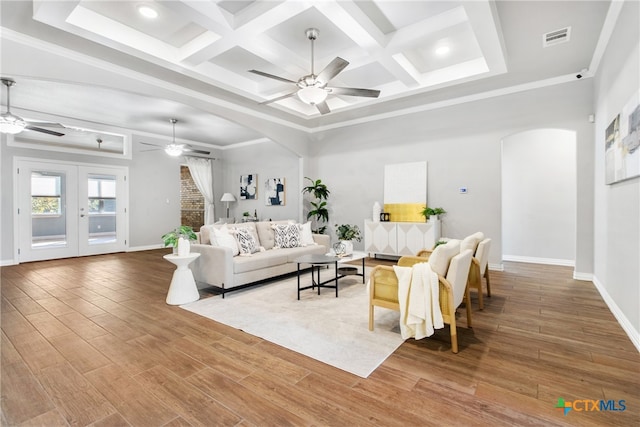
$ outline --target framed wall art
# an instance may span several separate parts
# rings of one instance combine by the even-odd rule
[[[617,114],[606,129],[605,136],[605,184],[611,184],[640,176],[640,91],[635,93],[623,108],[621,112]]]
[[[265,181],[264,189],[265,191],[265,206],[285,206],[285,178],[281,177],[277,177],[275,178],[270,178]]]
[[[240,179],[240,200],[253,200],[257,199],[257,174],[250,174],[246,175],[242,175]]]

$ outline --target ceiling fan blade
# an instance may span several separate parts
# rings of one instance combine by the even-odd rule
[[[33,131],[49,134],[51,135],[60,137],[65,135],[66,134],[55,131],[38,127],[29,125],[28,125],[24,128]]]
[[[281,77],[275,75],[252,69],[253,70],[249,70],[249,72],[265,77],[285,82],[290,83],[294,83],[294,84],[298,83],[292,80]]]
[[[156,147],[163,148],[163,146],[156,144],[150,143],[139,141],[138,140],[139,144],[140,144],[152,146]]]
[[[184,153],[185,152],[195,153],[197,154],[208,155],[211,153],[208,151],[200,150],[189,148],[183,148]]]
[[[331,112],[325,100],[323,102],[315,104],[316,107],[321,114],[327,114]]]
[[[327,87],[326,89],[330,90],[330,93],[337,95],[344,95],[353,96],[368,97],[377,98],[380,94],[380,90],[365,89],[355,88]]]
[[[43,122],[27,121],[28,126],[41,127],[46,127],[61,128],[65,128],[67,127],[59,123],[47,122]]]
[[[329,82],[333,78],[341,72],[349,63],[349,62],[339,57],[337,57],[333,60],[318,74],[317,79],[318,80],[325,84]]]
[[[267,104],[271,103],[284,99],[294,96],[297,94],[297,91],[285,95],[268,100],[260,103],[261,105],[263,104]]]

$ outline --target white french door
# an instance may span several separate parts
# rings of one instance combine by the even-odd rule
[[[18,217],[18,261],[22,262],[119,252],[127,249],[128,220],[127,211],[128,204],[127,167],[106,167],[95,165],[80,165],[31,160],[18,160],[16,170]]]

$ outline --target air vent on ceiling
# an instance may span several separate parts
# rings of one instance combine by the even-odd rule
[[[563,43],[569,41],[571,32],[571,27],[567,27],[561,29],[549,32],[543,35],[543,47],[547,47]]]

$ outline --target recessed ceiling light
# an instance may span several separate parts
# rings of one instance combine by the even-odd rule
[[[448,46],[439,46],[435,51],[436,54],[440,56],[444,55],[448,53],[449,53],[450,49]]]
[[[148,5],[142,5],[138,6],[138,12],[143,16],[150,19],[156,19],[158,15],[157,11],[150,6]]]

